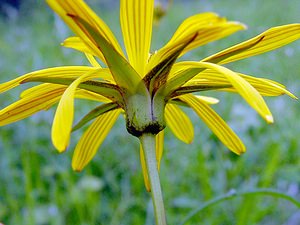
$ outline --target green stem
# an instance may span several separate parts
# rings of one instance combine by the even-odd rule
[[[167,225],[164,206],[163,198],[161,188],[158,171],[157,167],[156,152],[155,135],[148,133],[141,135],[140,139],[143,149],[146,163],[147,171],[150,183],[151,189],[152,199],[153,203],[156,222],[156,225]]]
[[[259,189],[254,189],[249,191],[241,192],[239,192],[231,191],[226,194],[223,195],[215,198],[201,205],[187,215],[186,218],[178,225],[183,225],[187,223],[190,219],[194,218],[195,216],[203,211],[208,208],[217,204],[233,198],[238,197],[245,196],[245,197],[249,196],[266,195],[272,196],[276,198],[280,198],[288,200],[299,208],[300,208],[300,202],[298,201],[294,198],[293,197],[279,191],[270,189],[258,188]]]

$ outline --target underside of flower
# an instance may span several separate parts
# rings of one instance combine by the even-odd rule
[[[164,116],[165,107],[166,103],[163,97],[155,97],[157,96],[152,97],[149,95],[143,96],[145,95],[134,95],[128,97],[125,102],[126,106],[125,112],[126,114],[126,126],[129,133],[137,137],[138,137],[145,133],[157,134],[165,128],[166,124]]]

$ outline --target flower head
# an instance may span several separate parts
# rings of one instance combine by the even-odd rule
[[[186,143],[191,143],[194,135],[192,123],[180,107],[184,106],[192,108],[203,121],[230,150],[237,154],[245,153],[245,147],[240,139],[216,112],[212,109],[211,104],[219,103],[216,98],[194,94],[202,91],[213,90],[233,92],[238,94],[269,123],[273,123],[273,117],[262,96],[275,96],[286,94],[296,99],[284,86],[272,80],[257,78],[230,70],[223,65],[279,48],[300,38],[300,24],[291,24],[272,28],[248,40],[201,60],[193,61],[176,61],[189,51],[213,41],[220,39],[246,28],[243,24],[225,19],[214,13],[203,13],[192,16],[183,21],[165,46],[151,54],[151,46],[154,0],[120,0],[120,19],[126,53],[107,25],[86,4],[83,0],[46,0],[51,8],[65,21],[76,35],[63,41],[64,46],[84,52],[92,66],[69,66],[50,68],[29,73],[0,85],[0,92],[4,92],[21,84],[31,82],[44,82],[21,93],[19,100],[0,111],[0,122],[1,126],[23,119],[41,110],[45,110],[58,102],[52,128],[52,142],[59,152],[64,152],[69,144],[71,133],[89,122],[93,121],[78,142],[73,157],[72,166],[74,170],[80,171],[90,162],[120,114],[124,112],[128,132],[138,137],[145,133],[156,134],[156,155],[159,168],[163,147],[164,126],[169,126],[177,138]],[[73,126],[75,98],[97,101],[101,104],[82,118],[80,122]],[[141,160],[147,187],[149,190],[143,152],[141,151]],[[101,66],[98,61],[102,62],[105,66]]]

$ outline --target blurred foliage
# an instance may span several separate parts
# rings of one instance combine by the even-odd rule
[[[70,162],[73,148],[82,131],[74,133],[69,151],[61,155],[57,154],[50,141],[51,123],[55,109],[50,109],[25,120],[0,128],[0,222],[7,224],[42,225],[143,224],[153,224],[150,196],[145,190],[139,163],[138,141],[126,133],[124,121],[120,118],[93,161],[82,173],[76,173],[71,170]],[[247,153],[239,157],[228,151],[190,110],[195,128],[195,140],[190,146],[180,142],[167,130],[164,156],[162,161],[161,176],[169,224],[177,224],[192,210],[210,199],[233,190],[244,191],[259,187],[276,189],[299,199],[300,169],[300,145],[299,141],[300,125],[298,120],[300,111],[299,103],[285,96],[267,100],[274,115],[276,123],[269,126],[251,110],[239,97],[232,94],[206,93],[222,99],[215,108],[239,135],[244,141],[248,149]],[[43,68],[62,65],[84,65],[88,63],[81,54],[69,49],[64,49],[58,45],[71,33],[62,22],[51,11],[44,1],[28,0],[22,6],[16,17],[0,20],[0,83],[27,72]],[[232,20],[241,21],[249,26],[249,30],[238,33],[230,37],[197,49],[185,57],[196,60],[257,34],[270,27],[299,21],[300,0],[234,1],[201,0],[175,1],[154,29],[153,50],[158,48],[167,41],[181,21],[189,15],[206,11],[214,11]],[[299,213],[298,209],[287,201],[261,195],[256,197],[237,197],[207,209],[186,224],[229,225],[251,225],[256,224],[267,225],[282,224],[291,225]],[[257,76],[271,78],[283,83],[294,93],[300,97],[300,45],[299,41],[275,52],[228,65],[235,70]],[[109,25],[121,40],[118,16],[118,2],[87,0]],[[1,109],[17,99],[20,91],[29,86],[26,85],[1,95],[0,103]],[[93,103],[76,101],[77,119],[92,108]]]

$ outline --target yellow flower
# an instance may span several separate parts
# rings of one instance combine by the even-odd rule
[[[52,129],[52,140],[55,147],[61,152],[65,151],[69,143],[71,133],[93,120],[77,144],[73,157],[72,166],[74,170],[79,171],[83,169],[95,155],[98,149],[120,114],[124,112],[128,132],[138,137],[145,133],[151,133],[156,135],[156,159],[159,167],[163,149],[163,130],[167,124],[177,138],[186,143],[191,143],[194,136],[192,124],[187,115],[181,110],[180,106],[186,106],[192,108],[203,121],[230,150],[237,154],[245,153],[245,148],[242,142],[238,137],[216,112],[209,106],[219,102],[215,98],[192,94],[200,91],[215,90],[233,92],[237,93],[269,123],[273,123],[273,118],[262,96],[275,96],[286,94],[296,99],[283,85],[271,80],[254,77],[233,71],[222,65],[253,56],[281,47],[300,38],[300,24],[292,24],[272,28],[253,38],[199,61],[175,61],[190,50],[245,29],[243,24],[227,20],[214,13],[203,13],[192,16],[183,21],[167,44],[150,55],[150,47],[152,31],[154,0],[120,0],[120,13],[121,25],[126,51],[125,53],[110,29],[82,0],[46,0],[51,8],[66,22],[76,35],[65,40],[63,45],[84,52],[92,66],[68,66],[45,69],[29,73],[0,85],[0,92],[6,91],[26,82],[41,82],[45,83],[28,89],[22,93],[19,100],[0,111],[0,126],[15,122],[42,110],[46,110],[59,101],[54,119]],[[102,103],[82,119],[78,124],[73,127],[74,107],[74,98],[81,98]],[[147,189],[150,190],[143,151],[141,151],[141,160]],[[101,67],[98,61],[102,62],[105,68]]]

